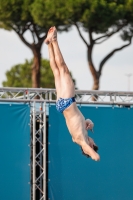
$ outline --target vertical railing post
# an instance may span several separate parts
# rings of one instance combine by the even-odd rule
[[[43,180],[43,188],[44,196],[44,200],[46,200],[46,102],[44,102],[43,112],[44,110],[43,115],[43,122],[44,126],[43,133],[43,149],[44,147],[43,156],[43,167],[44,171]]]
[[[36,189],[36,138],[35,140],[36,136],[35,133],[36,135],[36,113],[35,102],[33,102],[33,164],[32,162],[33,170],[33,178],[32,176],[33,180],[33,184],[32,182],[33,185],[32,186],[33,190],[32,188],[33,196],[33,200],[36,200],[36,191],[35,193]]]
[[[40,108],[39,113],[40,111],[39,118],[39,139],[41,143],[40,143],[39,147],[40,153],[42,151],[43,147],[43,135],[42,124],[43,116],[42,109],[43,111],[42,105],[42,101],[40,104]],[[43,156],[41,153],[39,156],[40,164],[41,167],[42,165],[42,169],[40,166],[40,176],[43,172],[43,168],[42,170],[43,166]],[[43,177],[44,176],[40,177],[40,188],[43,192]],[[41,199],[43,195],[40,191],[40,199]]]

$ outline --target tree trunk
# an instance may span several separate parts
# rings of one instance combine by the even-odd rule
[[[92,90],[98,90],[99,88],[99,78],[100,78],[99,74],[96,70],[92,61],[92,48],[90,48],[92,47],[88,48],[88,60],[89,68],[93,78],[94,83],[93,84]]]
[[[40,88],[40,72],[41,62],[41,58],[40,49],[38,49],[34,47],[33,52],[34,58],[33,58],[32,73],[32,87],[35,88]]]
[[[92,48],[90,48],[92,47],[88,48],[88,58],[89,68],[93,78],[93,85],[92,90],[98,90],[99,88],[99,84],[100,76],[98,72],[96,70],[92,61]],[[92,95],[92,101],[97,101],[97,97],[98,98],[95,94],[93,97]]]
[[[99,90],[99,81],[100,77],[98,76],[93,76],[93,85],[92,90]]]

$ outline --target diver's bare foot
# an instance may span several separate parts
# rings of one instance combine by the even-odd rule
[[[57,40],[57,31],[55,27],[56,26],[52,27],[51,27],[48,32],[47,37],[44,42],[47,44],[53,43],[52,42]]]

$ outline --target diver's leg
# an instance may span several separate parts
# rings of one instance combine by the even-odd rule
[[[50,66],[53,72],[55,81],[55,85],[57,93],[57,100],[59,98],[60,94],[59,95],[61,85],[60,84],[60,73],[55,61],[55,58],[52,44],[49,44],[48,47],[49,52]]]
[[[69,74],[69,71],[64,59],[59,46],[58,41],[57,39],[52,42],[54,51],[55,59],[55,61],[61,73],[65,73]]]
[[[58,44],[57,37],[57,31],[55,27],[51,27],[50,31],[47,36],[50,42],[51,44],[52,42],[53,48],[55,61],[59,71],[60,75],[60,97],[65,98],[70,98],[75,96],[75,89],[73,81],[69,71],[63,57],[60,49]]]
[[[48,32],[47,39],[46,37],[45,43],[48,44],[52,43],[53,45],[54,54],[55,58],[55,61],[59,69],[60,70],[64,72],[67,72],[68,74],[69,71],[67,67],[61,52],[58,44],[57,37],[57,31],[55,27],[51,27]]]
[[[59,77],[59,71],[55,61],[55,58],[52,44],[50,43],[48,46],[49,55],[50,65],[50,66],[53,72],[54,76],[58,75]]]

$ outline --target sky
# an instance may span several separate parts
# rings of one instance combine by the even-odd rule
[[[79,90],[91,90],[93,82],[92,76],[89,70],[87,59],[87,49],[85,45],[78,34],[77,30],[73,27],[70,32],[58,33],[58,39],[61,50],[66,63],[73,76],[76,81],[76,85]],[[102,75],[100,81],[100,90],[105,91],[133,91],[133,44],[123,50],[118,52],[112,57],[107,61],[103,68]],[[11,67],[17,64],[24,63],[26,59],[30,60],[33,56],[31,51],[19,38],[14,31],[7,31],[0,28],[0,67],[1,71],[0,76],[0,87],[2,87],[2,81],[6,80],[5,72],[11,69]],[[95,47],[93,53],[93,60],[97,69],[99,63],[104,57],[108,53],[115,48],[121,47],[124,43],[120,38],[118,33],[105,42]],[[49,59],[47,45],[43,44],[41,52],[43,58]],[[31,37],[27,32],[26,36],[27,40],[31,42]],[[84,38],[88,39],[88,34],[83,31]],[[131,74],[130,78],[126,75]]]

